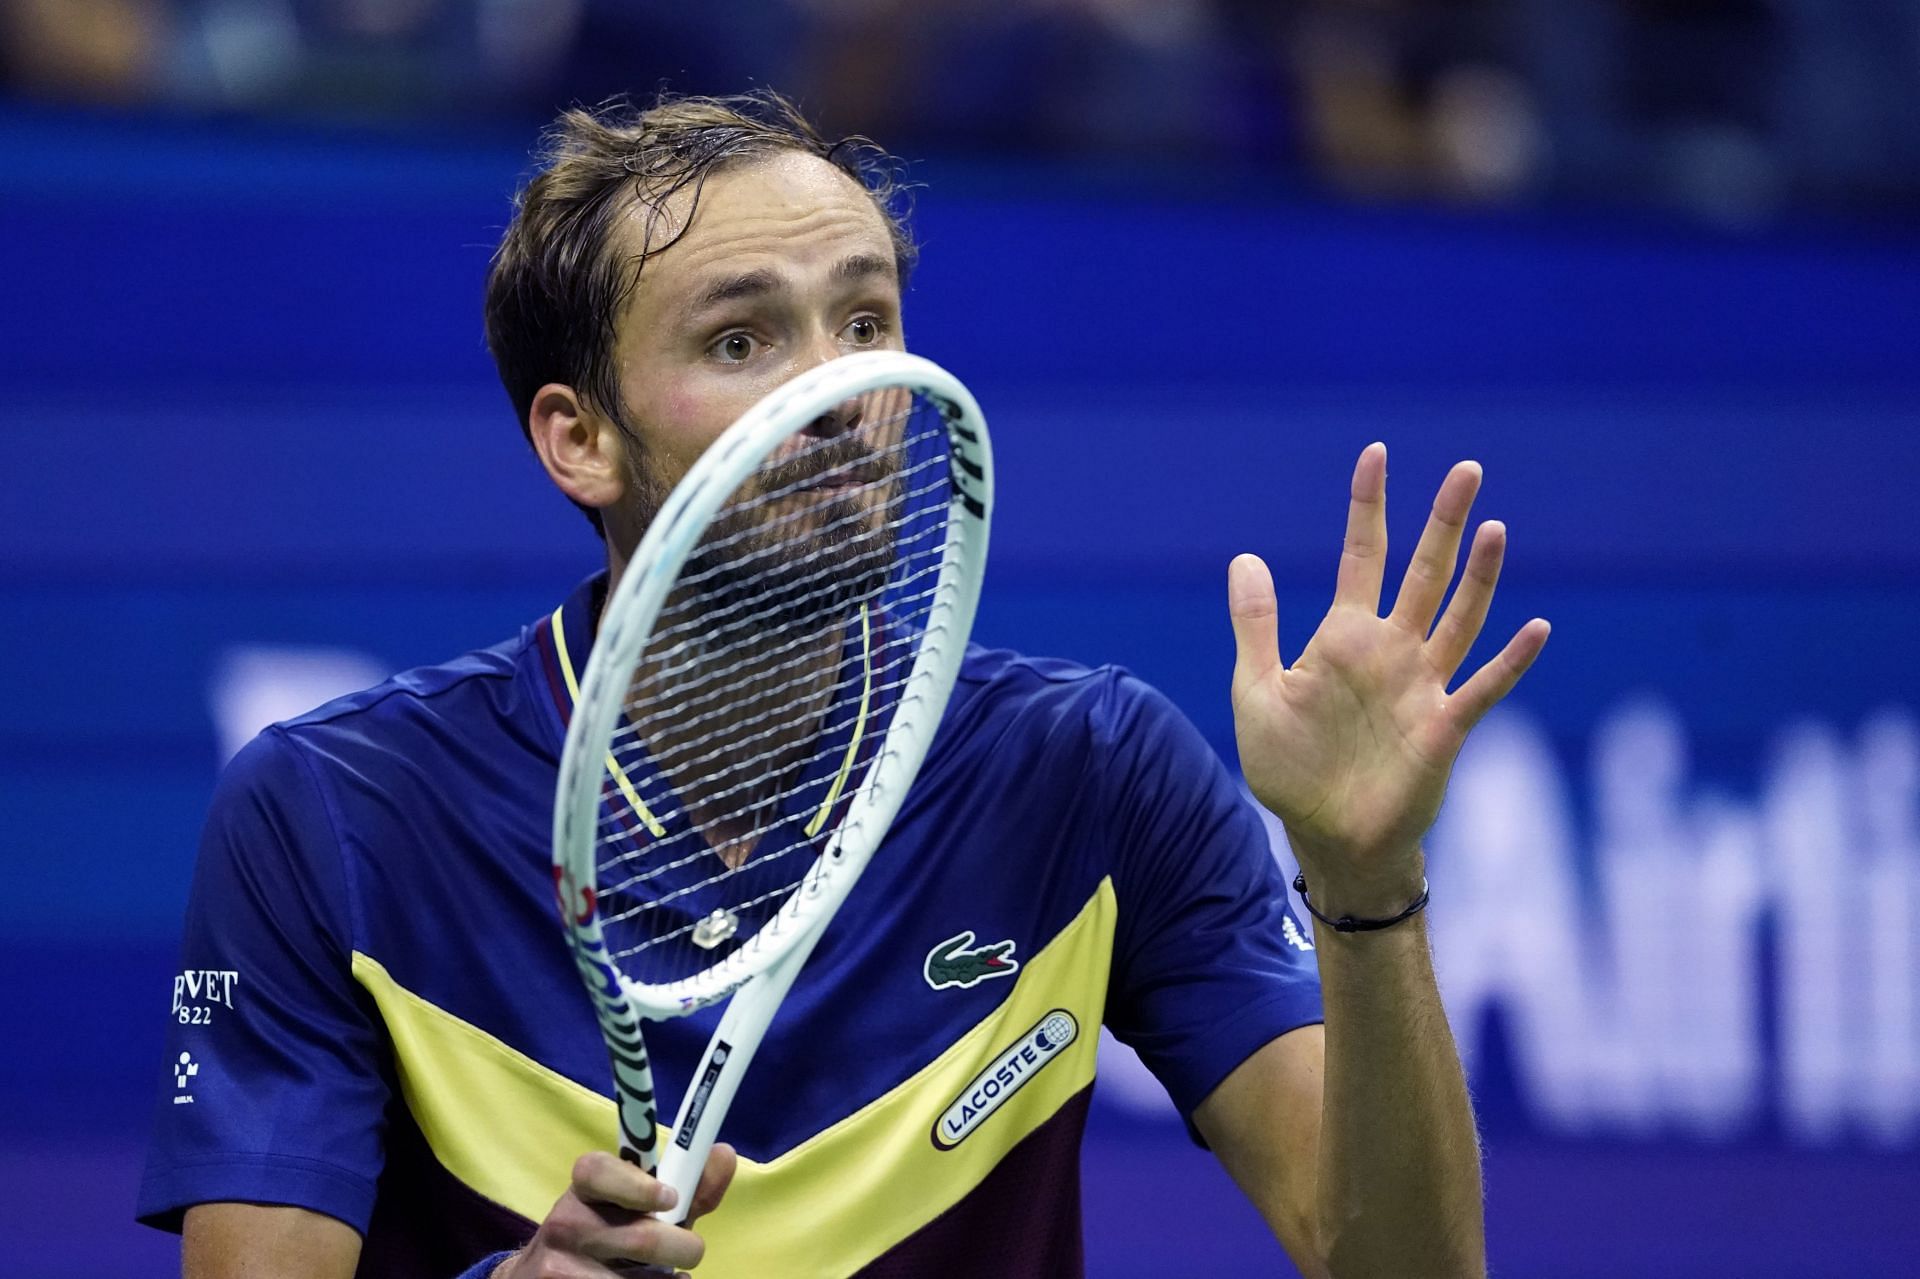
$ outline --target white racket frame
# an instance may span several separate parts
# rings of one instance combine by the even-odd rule
[[[861,352],[830,361],[773,390],[705,451],[665,501],[604,608],[569,727],[559,771],[553,830],[555,888],[577,965],[591,996],[613,1058],[623,1154],[680,1192],[669,1221],[683,1220],[715,1136],[760,1040],[802,965],[887,831],[926,753],[958,674],[977,605],[992,510],[993,474],[988,434],[977,401],[957,379],[929,360],[899,352]],[[847,400],[889,387],[905,387],[933,399],[948,429],[953,493],[939,579],[927,615],[925,635],[880,748],[838,827],[778,913],[741,947],[698,975],[665,984],[636,983],[609,954],[599,918],[596,883],[604,762],[628,692],[628,681],[682,567],[723,505],[790,437]],[[651,1069],[638,1022],[684,1016],[733,995],[686,1090],[672,1134],[661,1142]]]

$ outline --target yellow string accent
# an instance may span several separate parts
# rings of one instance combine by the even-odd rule
[[[856,760],[869,712],[872,689],[872,643],[869,607],[862,605],[861,617],[863,676],[863,686],[853,733],[840,769],[821,807],[805,828],[806,836],[815,837],[824,826],[848,779]]]
[[[666,836],[665,827],[647,808],[623,768],[609,750],[605,762],[607,768],[630,805],[648,831],[657,839]],[[563,605],[555,610],[551,618],[551,627],[562,672],[571,700],[577,708],[579,697],[579,689],[564,633]]]

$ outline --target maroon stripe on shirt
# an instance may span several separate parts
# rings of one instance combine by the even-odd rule
[[[492,1253],[522,1246],[534,1234],[535,1224],[473,1190],[438,1162],[403,1103],[396,1097],[388,1109],[384,1167],[355,1279],[451,1279]]]
[[[565,686],[552,633],[552,620],[549,616],[535,625],[535,644],[539,652],[548,687],[560,716],[563,729],[570,724],[572,703]]]
[[[973,1279],[990,1275],[998,1279],[1075,1279],[1084,1273],[1080,1201],[1080,1147],[1092,1090],[1091,1083],[1007,1153],[983,1181],[952,1207],[857,1273],[860,1279]]]

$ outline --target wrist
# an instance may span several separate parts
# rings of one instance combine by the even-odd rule
[[[1405,922],[1425,909],[1429,900],[1428,883],[1423,879],[1418,894],[1411,899],[1407,905],[1390,915],[1357,916],[1351,913],[1332,915],[1318,908],[1312,898],[1304,873],[1295,877],[1293,887],[1308,911],[1318,924],[1327,926],[1338,934],[1370,933],[1383,931]]]
[[[1403,911],[1426,891],[1424,855],[1418,845],[1409,851],[1380,856],[1335,853],[1318,855],[1295,844],[1296,859],[1317,913],[1331,917],[1350,916],[1363,919],[1387,918]]]

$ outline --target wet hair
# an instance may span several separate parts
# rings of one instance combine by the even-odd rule
[[[909,205],[901,161],[858,134],[829,142],[786,97],[769,91],[725,97],[663,95],[644,108],[623,99],[563,112],[543,136],[534,177],[516,196],[514,215],[491,261],[485,300],[486,341],[524,433],[531,442],[530,410],[537,390],[550,382],[569,385],[638,447],[625,420],[615,363],[616,323],[649,258],[671,246],[691,222],[691,212],[668,237],[656,243],[654,233],[665,205],[680,192],[691,189],[695,208],[706,179],[732,166],[788,152],[817,156],[839,169],[866,190],[887,225],[903,287],[917,254],[908,226]],[[622,254],[614,244],[622,218],[636,207],[647,210],[640,252]],[[604,533],[598,511],[581,507],[596,527]]]

